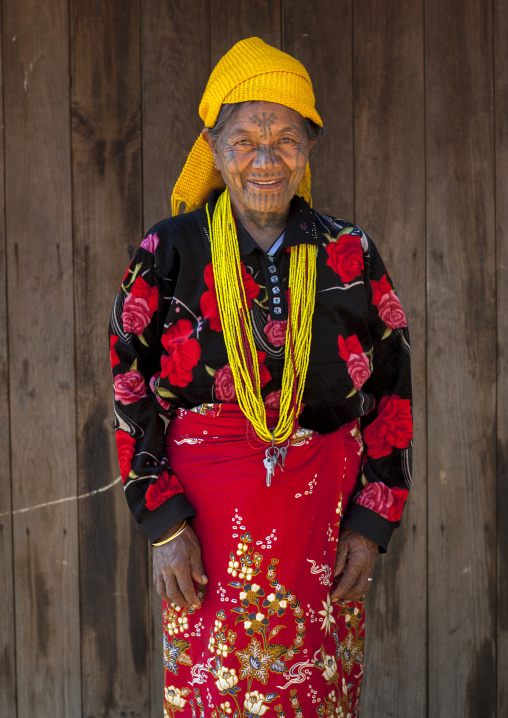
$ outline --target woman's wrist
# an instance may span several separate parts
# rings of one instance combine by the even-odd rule
[[[183,519],[175,524],[157,539],[158,540],[151,545],[155,545],[154,546],[158,544],[163,543],[169,540],[182,530],[187,524],[187,519]]]

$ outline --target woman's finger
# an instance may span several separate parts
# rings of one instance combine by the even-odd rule
[[[188,550],[190,570],[192,577],[196,583],[203,584],[209,583],[202,560],[202,555],[200,543],[193,529],[189,526],[186,532],[187,534],[186,538],[189,547]]]
[[[339,542],[336,557],[334,569],[334,577],[339,576],[344,570],[346,565],[348,553],[347,545],[343,542]]]
[[[166,600],[182,608],[191,605],[183,594],[179,584],[178,577],[172,572],[165,577],[165,590],[167,598]]]
[[[191,556],[190,563],[190,569],[192,578],[197,582],[195,583],[204,584],[208,583],[208,579],[206,575],[205,570],[201,558],[201,554],[200,552],[195,556]]]
[[[332,592],[331,597],[331,601],[351,600],[346,596],[349,596],[351,590],[358,580],[361,570],[359,566],[351,561],[349,561],[346,570],[335,588]]]
[[[157,592],[164,601],[169,602],[172,600],[167,596],[166,585],[164,578],[162,574],[158,574],[155,582]]]
[[[342,599],[347,601],[354,600],[358,600],[368,593],[372,586],[372,581],[369,581],[370,574],[369,565],[365,571],[361,571],[356,581],[347,592]]]
[[[173,563],[173,568],[179,592],[184,600],[184,606],[189,606],[200,607],[201,603],[196,593],[192,579],[189,562],[187,561]],[[181,605],[179,601],[177,605]]]

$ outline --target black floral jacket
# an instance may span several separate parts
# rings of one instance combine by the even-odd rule
[[[345,423],[360,419],[365,450],[365,463],[354,498],[341,523],[377,542],[384,551],[400,519],[411,479],[412,418],[409,339],[406,318],[387,271],[372,240],[356,225],[315,212],[303,199],[295,195],[282,245],[271,261],[240,224],[238,234],[244,284],[258,355],[263,397],[267,406],[278,408],[284,360],[290,247],[304,242],[317,246],[317,284],[311,350],[299,425],[323,433],[332,432]],[[233,402],[237,400],[223,336],[215,291],[206,210],[202,208],[195,212],[164,220],[150,230],[130,263],[115,301],[110,326],[110,353],[114,385],[116,436],[122,480],[130,508],[153,542],[180,519],[195,516],[164,452],[164,432],[173,412],[179,407],[189,409],[205,403]],[[207,202],[212,216],[217,194]]]

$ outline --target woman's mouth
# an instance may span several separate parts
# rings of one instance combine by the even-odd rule
[[[249,180],[249,183],[255,186],[255,187],[271,189],[280,186],[284,182],[284,178],[277,179],[271,179],[267,180],[255,179]]]

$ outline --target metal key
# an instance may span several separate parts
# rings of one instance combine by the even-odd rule
[[[285,461],[288,448],[288,443],[284,446],[279,448],[279,454],[281,458],[282,462],[281,470],[284,465],[285,465]]]
[[[267,455],[263,462],[266,469],[266,483],[267,487],[270,487],[272,477],[274,473],[275,467],[277,465],[277,461],[275,457]]]

